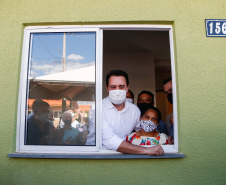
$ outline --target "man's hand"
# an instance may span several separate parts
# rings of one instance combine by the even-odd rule
[[[127,142],[123,141],[118,148],[117,151],[122,153],[133,154],[139,154],[154,155],[158,155],[156,156],[163,155],[164,153],[164,152],[163,148],[159,145],[151,147],[147,147],[137,146]]]
[[[156,146],[145,148],[148,149],[147,154],[148,155],[156,155],[157,156],[165,154],[164,153],[164,151],[162,147],[160,146],[162,145],[158,145]]]
[[[168,144],[174,144],[174,138],[172,136],[168,136]]]

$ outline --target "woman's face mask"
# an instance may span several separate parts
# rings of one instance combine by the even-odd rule
[[[151,132],[156,129],[157,129],[157,124],[154,123],[150,120],[141,120],[140,124],[142,129],[146,132]]]
[[[110,92],[109,90],[109,95],[110,101],[114,104],[119,105],[117,104],[122,104],[126,99],[126,95],[127,91],[125,90],[111,90]]]

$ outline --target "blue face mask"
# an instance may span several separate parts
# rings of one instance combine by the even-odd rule
[[[140,124],[142,129],[146,132],[151,132],[156,129],[157,129],[157,124],[154,123],[150,120],[148,120],[144,121],[146,120],[141,120]]]
[[[44,113],[42,114],[41,114],[39,118],[41,121],[41,122],[46,123],[48,121],[49,117],[49,113]]]
[[[65,125],[71,125],[72,121],[73,120],[64,120]]]

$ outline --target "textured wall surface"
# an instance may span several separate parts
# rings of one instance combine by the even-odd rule
[[[205,19],[226,19],[226,0],[170,0],[144,0],[140,1],[134,0],[53,0],[0,0],[0,21],[1,25],[0,34],[0,61],[1,65],[0,82],[0,111],[1,115],[0,138],[0,184],[226,184],[226,163],[225,156],[226,148],[225,144],[226,118],[225,113],[226,103],[225,99],[226,85],[226,77],[225,73],[226,67],[226,38],[207,38],[205,32]],[[18,96],[23,34],[24,25],[88,24],[112,24],[110,23],[137,24],[144,23],[151,24],[155,23],[159,24],[166,23],[173,25],[174,31],[178,109],[179,152],[184,153],[186,157],[182,159],[120,160],[67,160],[45,159],[18,159],[8,158],[7,154],[15,152],[17,102]]]

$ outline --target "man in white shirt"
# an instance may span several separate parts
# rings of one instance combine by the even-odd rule
[[[126,101],[126,94],[128,90],[129,86],[129,82],[128,75],[123,71],[119,70],[115,70],[109,72],[106,78],[106,86],[109,96],[103,100],[103,145],[109,149],[116,150],[123,153],[136,154],[158,155],[162,155],[164,152],[161,145],[150,147],[146,147],[136,146],[129,143],[125,141],[127,135],[131,133],[133,129],[138,130],[139,128],[139,124],[140,112],[138,108],[134,105]]]

